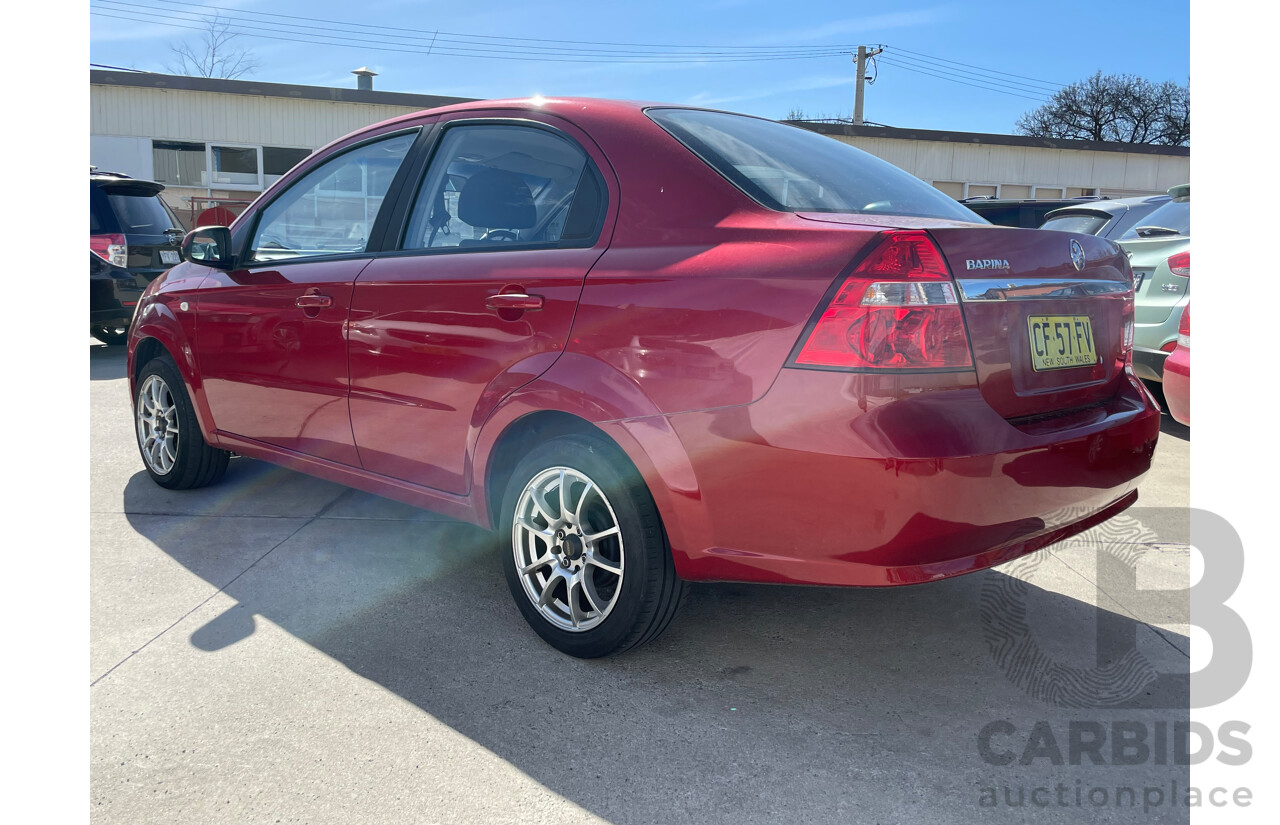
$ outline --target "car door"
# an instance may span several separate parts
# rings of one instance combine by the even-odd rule
[[[376,258],[356,279],[350,322],[351,423],[362,464],[369,471],[459,495],[470,490],[469,442],[499,400],[550,367],[566,344],[585,277],[607,246],[605,226],[609,186],[593,156],[599,149],[566,124],[488,119],[467,113],[442,121],[429,162],[416,189],[407,191],[398,251]]]
[[[251,215],[252,226],[238,267],[230,271],[212,270],[201,292],[196,332],[198,358],[210,411],[218,430],[331,461],[359,466],[349,419],[346,325],[355,278],[370,261],[384,201],[419,131],[417,127],[357,142],[320,161]]]

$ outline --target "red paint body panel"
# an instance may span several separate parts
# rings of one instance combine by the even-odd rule
[[[281,265],[258,265],[229,272],[210,269],[197,304],[198,361],[212,418],[221,432],[247,437],[303,454],[358,466],[348,407],[347,343],[345,331],[355,278],[369,262],[368,258]],[[295,302],[305,295],[328,296],[332,305],[320,308],[298,307]]]
[[[469,491],[468,433],[479,428],[501,399],[552,365],[567,341],[586,273],[600,256],[598,248],[388,257],[377,260],[359,277],[350,322],[351,412],[349,430],[354,430],[362,465],[371,472],[454,493]],[[487,309],[486,299],[502,292],[542,296],[543,308],[532,312]]]
[[[686,578],[874,586],[925,582],[1001,563],[1093,525],[1132,504],[1155,447],[1160,414],[1126,366],[1120,336],[1133,296],[1039,295],[1035,300],[962,304],[976,367],[944,373],[863,373],[794,368],[792,354],[824,300],[884,231],[897,227],[926,229],[958,278],[1062,278],[1075,273],[1067,243],[1075,237],[1086,252],[1082,280],[1121,281],[1130,273],[1114,245],[1092,238],[887,215],[791,214],[763,209],[650,120],[637,103],[567,100],[470,103],[388,121],[317,152],[308,167],[358,139],[436,119],[522,117],[561,127],[590,153],[610,190],[605,227],[595,248],[428,253],[375,252],[367,258],[279,267],[274,279],[183,264],[147,292],[129,348],[152,336],[178,356],[208,437],[219,446],[487,526],[504,490],[490,487],[493,457],[505,434],[529,415],[553,411],[579,419],[614,441],[641,472],[661,513],[679,575]],[[1026,319],[1031,314],[1090,316],[1100,361],[1096,366],[1037,373],[1027,352]],[[517,289],[544,296],[543,308],[506,319],[484,305],[488,296]],[[291,292],[316,287],[335,298],[331,314],[290,318]],[[1008,259],[1008,273],[961,271],[974,257]],[[182,298],[198,303],[199,325],[173,308]],[[234,226],[241,239],[255,205]]]

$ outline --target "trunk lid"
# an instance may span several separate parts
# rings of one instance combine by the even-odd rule
[[[1028,229],[972,227],[936,227],[928,230],[946,259],[956,282],[981,392],[988,404],[1007,419],[1039,418],[1104,402],[1114,395],[1124,377],[1125,357],[1123,337],[1133,311],[1132,276],[1126,256],[1114,243],[1093,236]]]

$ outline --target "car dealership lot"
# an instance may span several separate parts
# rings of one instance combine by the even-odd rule
[[[1161,673],[1185,674],[1190,663],[1185,594],[1173,589],[1145,599],[1099,568],[1099,559],[1140,554],[1138,588],[1185,587],[1190,569],[1184,509],[1189,504],[1189,431],[1168,421],[1137,509],[1108,525],[1002,568],[920,587],[862,590],[699,584],[668,632],[655,643],[614,659],[582,661],[558,653],[535,637],[515,609],[487,534],[471,526],[241,457],[218,486],[187,492],[164,491],[148,480],[133,442],[123,348],[91,348],[91,809],[98,822],[856,822],[1187,821],[1187,808],[1163,804],[1173,781],[1185,789],[1188,769],[1147,760],[1116,766],[1108,741],[1101,766],[1068,751],[1070,724],[1111,732],[1113,722],[1137,722],[1150,729],[1188,717],[1178,678],[1153,682],[1126,708],[1069,707],[1032,696],[1043,685],[992,652],[1008,629],[1006,596],[1019,598],[1039,654],[1082,671],[1134,652]],[[1066,765],[1044,755],[1019,763],[1037,722],[1057,737]],[[1009,766],[984,761],[981,743],[1016,756]],[[1162,805],[1142,811],[1147,788],[1162,788]],[[1107,789],[1108,803],[1089,802],[1090,789]]]

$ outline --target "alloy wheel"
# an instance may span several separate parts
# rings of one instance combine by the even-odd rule
[[[179,432],[177,405],[171,390],[162,377],[153,374],[146,378],[139,391],[136,411],[138,436],[142,454],[149,468],[158,475],[167,475],[173,468],[177,459]]]
[[[517,498],[513,523],[512,544],[516,570],[525,593],[543,618],[556,627],[571,632],[588,631],[603,622],[617,604],[625,568],[624,544],[616,514],[600,486],[580,471],[567,467],[551,467],[536,474]]]

